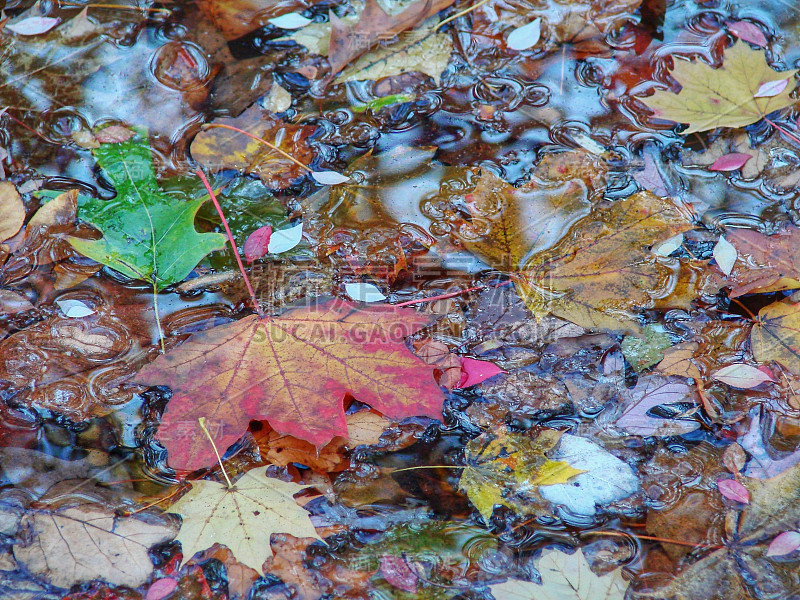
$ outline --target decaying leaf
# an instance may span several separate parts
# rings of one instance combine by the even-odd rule
[[[77,583],[100,579],[112,584],[136,587],[144,583],[153,571],[153,565],[148,552],[151,547],[175,537],[175,526],[170,521],[152,514],[143,514],[127,517],[116,516],[113,507],[103,503],[82,500],[55,507],[45,506],[29,510],[22,520],[20,541],[14,545],[14,556],[19,563],[42,580],[60,588],[68,588]]]
[[[200,132],[193,140],[191,146],[192,157],[210,170],[235,169],[259,176],[269,188],[282,189],[308,172],[299,165],[259,142],[243,134],[223,128],[211,128]],[[311,126],[287,124],[257,105],[253,105],[236,118],[220,118],[213,123],[236,127],[271,143],[293,157],[302,164],[309,164],[314,156],[307,139],[315,129]]]
[[[564,238],[550,250],[534,255],[523,265],[519,290],[531,310],[539,317],[551,313],[586,328],[602,331],[618,331],[639,332],[632,310],[649,306],[655,293],[664,298],[674,283],[669,276],[670,270],[649,249],[654,244],[691,229],[691,218],[684,208],[669,199],[661,198],[647,192],[641,192],[603,208],[595,208],[592,213],[575,224]]]
[[[621,566],[603,575],[595,575],[580,549],[571,554],[552,549],[546,549],[535,565],[541,576],[541,584],[520,580],[510,580],[506,582],[489,586],[495,600],[623,600],[629,584],[623,577]]]
[[[734,298],[751,293],[765,293],[800,288],[800,228],[790,224],[770,236],[748,229],[729,229],[726,233],[727,240],[733,245],[737,252],[737,260],[729,277],[734,284],[729,296]]]
[[[209,548],[216,542],[228,547],[239,562],[262,573],[262,565],[272,554],[269,537],[275,533],[288,533],[296,536],[320,539],[309,518],[308,513],[297,504],[293,496],[308,487],[266,476],[266,467],[248,470],[229,488],[224,484],[207,480],[192,480],[192,489],[169,508],[169,512],[180,515],[183,523],[176,539],[182,545],[184,564],[198,552]]]
[[[541,509],[541,501],[536,503],[536,490],[538,486],[562,483],[583,472],[573,468],[567,462],[548,460],[546,453],[556,447],[562,432],[544,429],[531,436],[501,431],[497,434],[488,433],[471,440],[466,447],[466,465],[458,485],[467,495],[486,521],[488,522],[496,505],[506,506],[522,514],[528,514]]]
[[[636,387],[629,389],[624,389],[622,393],[624,403],[619,417],[616,421],[616,425],[631,435],[648,436],[669,436],[685,434],[701,428],[701,423],[686,416],[697,410],[697,397],[692,387],[679,377],[666,377],[652,375],[639,377]],[[658,406],[675,407],[676,418],[651,416],[650,411]]]
[[[750,333],[750,343],[754,358],[757,362],[766,363],[773,360],[781,364],[794,374],[800,374],[800,304],[791,302],[791,299],[771,304],[761,309]]]
[[[725,51],[722,66],[716,69],[701,61],[691,62],[676,57],[671,75],[683,87],[678,94],[661,90],[643,101],[654,113],[654,117],[690,124],[683,134],[713,129],[719,127],[742,127],[756,122],[772,112],[789,106],[795,102],[790,96],[793,86],[789,85],[777,95],[756,97],[759,90],[766,83],[784,80],[793,81],[797,70],[777,72],[768,65],[763,51],[753,50],[746,44],[738,42]]]
[[[0,243],[14,236],[21,228],[24,222],[26,214],[25,209],[19,194],[13,184],[7,181],[0,181],[0,215],[2,215],[2,220],[0,220]]]
[[[278,317],[250,317],[197,334],[140,371],[135,378],[138,383],[170,386],[174,394],[162,418],[158,438],[169,450],[170,463],[174,468],[195,469],[215,460],[196,423],[204,415],[217,430],[215,440],[224,449],[244,434],[250,420],[266,419],[276,431],[302,438],[321,448],[335,436],[347,436],[347,427],[342,403],[347,393],[394,419],[416,415],[440,418],[442,392],[433,380],[432,370],[408,350],[402,339],[428,324],[429,319],[410,309],[385,306],[358,306],[337,299],[324,304],[292,309]]]
[[[100,230],[104,236],[98,240],[89,240],[73,237],[69,241],[77,251],[132,278],[151,282],[159,290],[184,279],[203,257],[210,252],[224,247],[225,236],[215,233],[198,233],[194,226],[195,215],[205,199],[183,202],[162,193],[156,180],[150,149],[146,141],[134,138],[124,142],[104,144],[93,150],[93,154],[106,175],[116,188],[117,196],[109,201],[87,198],[79,202],[78,217]]]

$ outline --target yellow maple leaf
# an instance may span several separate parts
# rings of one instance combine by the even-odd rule
[[[713,68],[706,63],[676,59],[671,75],[683,87],[678,94],[662,90],[642,101],[653,111],[656,117],[689,124],[684,134],[713,129],[719,127],[741,127],[754,123],[770,113],[793,104],[791,80],[798,70],[776,72],[768,65],[763,51],[752,50],[746,43],[739,42],[724,52],[723,67]],[[765,84],[787,80],[785,88],[777,94],[757,97],[759,92]]]
[[[795,374],[800,374],[800,303],[794,303],[787,300],[773,303],[761,309],[750,335],[750,343],[754,358],[757,362],[764,363],[774,360],[782,365]]]
[[[182,516],[182,525],[176,540],[182,543],[183,565],[198,552],[209,548],[215,543],[226,545],[239,562],[262,573],[263,562],[273,555],[270,545],[270,536],[274,533],[285,533],[298,537],[320,538],[310,520],[308,513],[295,502],[293,495],[309,487],[265,476],[267,467],[259,467],[246,472],[230,487],[214,481],[202,480],[193,481],[191,490],[177,501],[168,511]]]
[[[670,199],[658,197],[648,192],[641,192],[603,208],[597,208],[588,216],[580,220],[560,242],[550,250],[536,254],[523,265],[518,288],[523,299],[538,318],[550,313],[587,328],[602,331],[624,331],[637,333],[640,329],[631,309],[651,307],[654,296],[665,297],[675,286],[673,271],[663,263],[668,262],[650,252],[653,245],[692,228],[688,211]]]

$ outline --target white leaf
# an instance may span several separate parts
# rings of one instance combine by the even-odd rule
[[[312,20],[307,18],[296,12],[293,12],[269,19],[268,22],[277,27],[284,29],[298,29],[304,27],[312,22]]]
[[[347,283],[345,286],[345,291],[352,299],[363,302],[378,302],[386,299],[385,295],[381,293],[377,287],[368,283]]]
[[[289,92],[284,88],[276,83],[274,83],[271,88],[264,107],[271,112],[276,113],[283,112],[291,107],[292,98]]]
[[[506,43],[508,47],[514,50],[525,50],[532,47],[537,44],[540,39],[541,33],[541,18],[536,18],[534,21],[513,30],[509,35]]]
[[[27,36],[45,33],[50,30],[58,24],[61,19],[49,17],[30,17],[13,24],[6,24],[5,28],[19,35]]]
[[[622,576],[621,567],[601,576],[594,573],[580,549],[572,554],[568,554],[552,549],[546,549],[535,566],[541,575],[541,585],[527,581],[512,579],[503,583],[489,586],[492,594],[496,600],[623,600],[629,585]]]
[[[567,462],[572,468],[588,471],[574,477],[567,483],[540,486],[539,491],[541,496],[553,504],[565,506],[571,513],[582,516],[593,516],[596,512],[596,505],[604,505],[626,497],[637,491],[639,487],[638,478],[629,465],[591,441],[581,437],[565,434],[561,438],[555,451],[549,456],[553,460]]]
[[[731,244],[724,237],[720,237],[718,242],[713,249],[713,256],[719,267],[726,276],[730,275],[738,255],[736,248]]]
[[[789,82],[789,78],[780,80],[770,81],[762,84],[753,97],[755,98],[764,97],[774,97],[781,93],[787,86]]]
[[[768,381],[773,381],[769,375],[755,367],[744,363],[736,363],[724,367],[712,374],[713,379],[720,381],[734,387],[742,389],[750,389]]]
[[[666,257],[676,250],[681,247],[684,238],[683,233],[674,236],[655,246],[651,251],[657,256]]]
[[[316,172],[317,171],[311,173],[312,177],[319,183],[325,185],[334,185],[343,183],[349,181],[349,177],[343,175],[334,171],[326,171]]]
[[[97,312],[82,302],[77,300],[68,299],[66,300],[57,300],[56,303],[65,317],[72,318],[82,318],[94,314]]]
[[[274,254],[279,254],[290,250],[298,245],[302,238],[303,226],[302,222],[294,227],[286,229],[272,232],[268,246],[268,252]]]

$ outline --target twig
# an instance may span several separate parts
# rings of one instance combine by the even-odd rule
[[[496,288],[508,285],[513,282],[509,280],[504,282],[490,286],[478,286],[458,291],[426,298],[407,301],[393,305],[393,306],[400,307],[422,303],[436,301],[441,299],[445,299],[458,296],[467,293],[495,287]]]
[[[211,199],[221,219],[236,259],[240,271],[243,277],[250,296],[253,307],[256,311],[259,317],[263,317],[264,315],[247,274],[240,256],[233,236],[225,216],[215,194],[202,170],[198,168],[195,172],[201,180],[206,188]]]
[[[763,119],[773,127],[786,135],[791,139],[799,143],[800,143],[800,138],[791,132],[766,117]]]
[[[86,5],[82,4],[66,2],[59,2],[59,6],[82,8],[105,8],[112,9],[135,10],[146,12],[160,13],[170,15],[171,11],[165,8],[151,8],[134,6],[117,4],[99,3]]]
[[[467,466],[442,465],[427,465],[423,466],[419,466],[396,469],[390,472],[393,473],[413,470],[424,469],[444,468],[453,469],[465,469]]]
[[[448,23],[454,20],[471,12],[481,6],[487,3],[490,0],[481,0],[470,7],[455,14],[445,19],[435,26],[433,30],[434,33],[438,31],[439,28]]]
[[[217,458],[223,474],[227,483],[228,489],[232,489],[233,485],[222,462],[221,457],[214,441],[207,429],[205,423],[205,417],[199,417],[198,420],[200,426],[203,431],[211,444]]]
[[[615,537],[633,537],[640,539],[654,541],[676,545],[698,548],[720,549],[724,547],[719,545],[696,543],[687,542],[673,539],[632,533],[628,533],[604,531],[588,531],[581,534],[582,535],[593,535]]]

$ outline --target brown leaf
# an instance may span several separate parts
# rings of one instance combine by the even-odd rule
[[[2,215],[2,219],[0,219],[0,243],[14,236],[19,231],[23,224],[26,216],[25,209],[20,196],[13,184],[7,181],[0,181],[0,215]]]
[[[271,188],[280,189],[288,187],[293,181],[308,172],[297,164],[264,145],[238,132],[220,128],[212,128],[200,132],[194,139],[191,145],[192,157],[210,170],[235,169],[257,175]],[[274,144],[303,164],[309,164],[315,156],[306,139],[314,132],[314,127],[292,125],[284,122],[254,104],[238,117],[217,119],[214,123],[234,126]]]
[[[331,68],[329,79],[380,41],[390,39],[402,32],[415,26],[452,4],[455,0],[419,0],[397,15],[388,15],[375,0],[366,0],[364,8],[356,24],[348,25],[333,13],[329,14],[331,30],[328,53],[328,58]]]
[[[225,37],[229,41],[234,40],[266,25],[269,19],[291,12],[298,12],[308,8],[317,3],[313,0],[198,0],[197,6],[214,25]]]
[[[800,288],[800,228],[789,224],[775,234],[768,236],[754,230],[728,228],[724,237],[736,248],[738,255],[729,279],[733,280],[735,284],[729,295],[733,298],[750,293],[763,293]]]
[[[30,301],[22,295],[13,291],[4,289],[0,289],[0,314],[15,314],[21,312],[25,312],[34,308]]]

